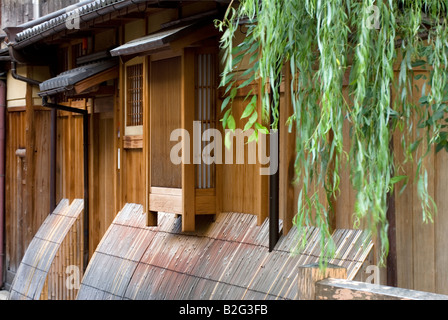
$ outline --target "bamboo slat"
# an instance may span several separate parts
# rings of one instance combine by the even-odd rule
[[[15,300],[29,299],[62,300],[70,300],[75,298],[77,291],[75,282],[73,287],[70,287],[66,284],[70,283],[68,276],[73,275],[67,267],[77,267],[79,282],[82,276],[82,262],[80,258],[83,255],[78,251],[83,247],[79,245],[82,226],[80,216],[83,209],[83,200],[75,199],[70,206],[68,199],[62,199],[52,214],[47,217],[31,242],[26,252],[18,269],[11,287],[11,292],[10,299]]]
[[[309,239],[308,247],[296,254],[291,254],[291,250],[299,238],[296,227],[281,238],[275,250],[268,252],[268,221],[264,222],[261,226],[257,226],[257,216],[248,214],[232,213],[220,213],[214,222],[210,217],[204,216],[197,217],[196,232],[181,233],[181,217],[165,213],[159,213],[159,226],[149,228],[145,226],[146,215],[143,211],[143,206],[135,204],[126,204],[118,214],[97,248],[85,273],[77,299],[261,299],[295,299],[298,293],[297,284],[298,266],[318,262],[320,237],[319,230],[315,228],[309,228],[301,235]],[[352,280],[372,248],[372,242],[363,243],[358,240],[364,238],[364,232],[357,230],[336,230],[334,237],[339,255],[331,263],[347,268],[348,278]]]

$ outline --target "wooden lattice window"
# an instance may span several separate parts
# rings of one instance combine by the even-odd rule
[[[216,110],[217,66],[217,56],[213,53],[201,53],[196,56],[196,82],[195,91],[196,101],[195,120],[201,122],[201,135],[209,129],[216,129]],[[215,164],[207,164],[201,161],[201,163],[196,165],[196,188],[200,189],[213,188],[215,187]],[[207,142],[202,141],[201,151],[203,150]],[[209,142],[210,137],[206,137]]]
[[[126,66],[126,92],[125,101],[126,109],[125,113],[126,135],[142,135],[143,125],[143,78],[143,63],[139,63]]]

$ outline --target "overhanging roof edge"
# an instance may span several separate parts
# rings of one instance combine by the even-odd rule
[[[109,59],[109,60],[92,63],[87,65],[75,68],[64,72],[58,75],[43,82],[39,86],[41,91],[37,93],[41,97],[53,95],[62,92],[72,90],[75,84],[87,79],[100,73],[116,67],[118,63],[117,59]]]

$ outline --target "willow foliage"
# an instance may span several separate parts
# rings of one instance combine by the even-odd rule
[[[257,80],[270,86],[270,91],[264,85],[260,94],[264,120],[272,113],[272,128],[278,127],[279,88],[284,67],[288,66],[291,76],[291,101],[294,111],[288,120],[289,127],[295,126],[297,135],[295,168],[297,181],[302,187],[298,200],[298,211],[293,223],[300,228],[309,225],[319,226],[323,236],[321,262],[335,253],[330,235],[329,222],[333,209],[319,198],[318,189],[323,187],[328,200],[338,197],[341,163],[349,163],[351,183],[356,191],[355,218],[357,225],[362,221],[372,233],[380,236],[382,259],[388,252],[387,194],[398,181],[408,182],[408,177],[399,174],[400,163],[394,158],[390,145],[393,131],[400,130],[405,154],[405,161],[417,161],[415,175],[422,207],[424,221],[431,221],[436,208],[427,190],[427,172],[423,160],[432,146],[448,149],[446,113],[448,40],[447,15],[448,1],[434,0],[393,1],[388,0],[241,0],[237,3],[231,3],[223,20],[215,23],[224,32],[221,40],[224,68],[221,84],[229,94],[222,106],[224,112],[223,127],[234,129],[235,123],[232,112],[232,101],[236,94],[236,83],[241,78],[247,79],[239,87],[244,87]],[[249,118],[245,129],[254,127],[256,139],[259,130],[266,131],[265,127],[257,122],[256,99],[249,102],[242,116]],[[414,81],[423,75],[414,76],[415,67],[430,70],[424,86],[416,90]],[[247,33],[243,42],[235,47],[233,40],[241,22],[247,26]],[[347,120],[350,125],[350,150],[343,150],[343,124]],[[241,75],[235,71],[244,57],[250,57],[250,68]],[[348,100],[343,96],[343,78],[349,72]],[[407,137],[417,129],[417,138],[411,142]],[[394,63],[401,61],[399,72],[394,72]]]

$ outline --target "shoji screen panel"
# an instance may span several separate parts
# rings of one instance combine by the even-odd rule
[[[201,152],[213,139],[207,130],[216,128],[216,106],[217,84],[217,55],[213,53],[199,53],[196,57],[196,101],[195,120],[200,122],[201,132],[201,137],[205,138],[201,140]],[[204,189],[215,188],[215,173],[216,171],[215,164],[206,164],[202,159],[201,163],[196,165],[196,189]]]

